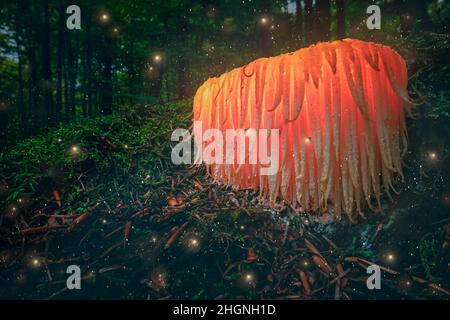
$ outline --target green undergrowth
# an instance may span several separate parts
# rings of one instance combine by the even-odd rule
[[[130,184],[138,183],[144,187],[148,184],[155,186],[167,182],[162,171],[167,170],[170,165],[170,134],[176,128],[189,128],[191,103],[187,101],[175,103],[149,106],[145,105],[119,106],[113,115],[81,120],[70,124],[65,124],[44,134],[36,136],[21,142],[0,155],[0,180],[2,185],[0,199],[6,205],[25,199],[33,199],[33,207],[44,205],[53,197],[54,189],[59,192],[65,205],[76,202],[81,195],[86,196],[86,190],[97,195],[119,197],[125,194],[129,197]],[[87,197],[86,207],[90,205],[89,201],[97,201],[96,197]]]

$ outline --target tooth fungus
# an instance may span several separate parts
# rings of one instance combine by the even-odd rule
[[[275,57],[258,59],[244,66],[207,80],[198,90],[194,99],[194,121],[201,121],[203,129],[216,128],[223,132],[227,129],[269,129],[279,129],[279,172],[272,176],[260,175],[261,164],[207,164],[208,171],[215,180],[239,188],[252,188],[260,191],[261,195],[272,201],[281,199],[302,210],[320,211],[332,204],[336,215],[340,216],[343,210],[353,222],[357,213],[362,214],[364,203],[375,212],[380,206],[381,193],[389,195],[396,177],[403,177],[401,160],[407,148],[407,136],[405,113],[409,113],[411,104],[407,91],[407,73],[405,61],[392,49],[383,45],[351,39],[321,43],[297,51]],[[246,156],[257,150],[246,147]]]

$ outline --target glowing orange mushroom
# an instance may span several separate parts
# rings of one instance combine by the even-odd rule
[[[353,220],[355,211],[362,215],[362,206],[365,202],[373,210],[381,208],[380,197],[383,192],[389,194],[396,176],[403,177],[401,159],[407,148],[407,134],[405,120],[405,111],[409,113],[411,105],[407,92],[407,72],[405,62],[393,49],[383,45],[351,39],[321,43],[294,52],[270,58],[262,58],[217,77],[209,78],[198,90],[194,99],[194,120],[202,122],[203,129],[216,128],[223,132],[227,129],[279,129],[279,173],[271,177],[260,175],[261,165],[209,164],[207,169],[215,180],[241,188],[259,189],[261,194],[272,201],[281,198],[301,210],[324,210],[331,203],[337,216],[343,211]]]

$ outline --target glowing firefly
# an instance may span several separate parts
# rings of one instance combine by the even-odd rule
[[[390,262],[394,261],[395,260],[395,256],[391,253],[390,253],[386,255],[387,260]]]
[[[242,275],[242,281],[247,285],[251,285],[251,286],[255,284],[255,277],[253,273],[251,272],[247,272]]]
[[[40,267],[40,264],[41,262],[39,258],[31,258],[29,261],[29,263],[31,267],[36,267],[34,268]]]
[[[197,247],[199,245],[199,241],[197,239],[193,238],[194,239],[190,239],[189,242],[189,246],[193,247]]]

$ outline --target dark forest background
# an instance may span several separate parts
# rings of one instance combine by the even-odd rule
[[[409,60],[410,70],[417,70],[427,61],[414,49],[418,38],[426,48],[436,44],[426,42],[432,39],[444,40],[448,47],[449,4],[444,1],[415,0],[411,1],[394,0],[390,1],[255,0],[195,1],[172,0],[96,1],[15,0],[2,2],[0,12],[0,150],[20,139],[45,131],[52,127],[79,119],[111,114],[116,105],[123,104],[167,102],[192,97],[197,87],[210,76],[214,76],[259,57],[293,51],[316,42],[351,37],[376,41],[397,47]],[[69,30],[66,26],[66,7],[76,3],[81,9],[81,30]],[[381,6],[381,30],[368,30],[366,9],[371,3]],[[436,62],[436,55],[431,55],[431,59]],[[439,57],[448,60],[447,54]]]

